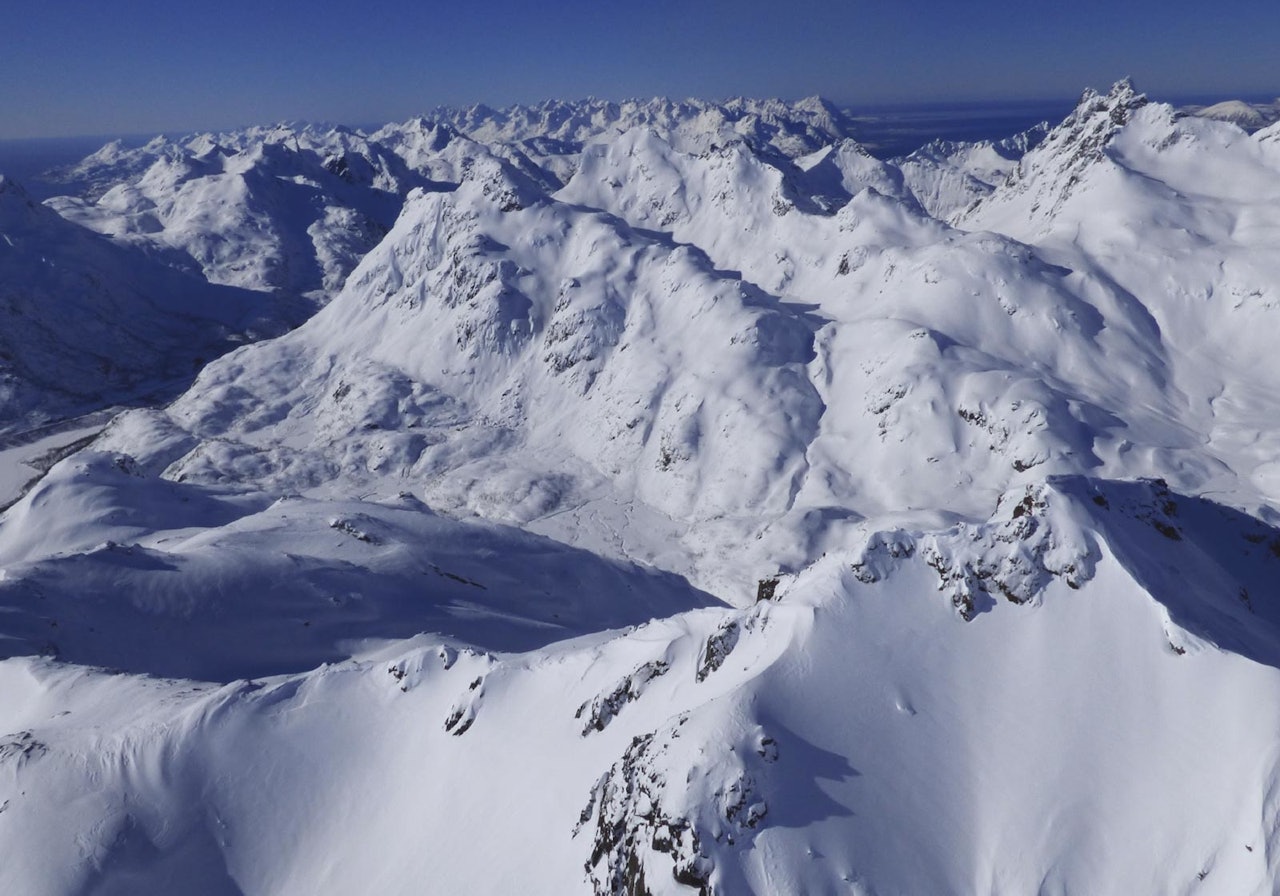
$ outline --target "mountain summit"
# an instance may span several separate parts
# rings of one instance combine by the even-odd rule
[[[1280,369],[1273,357],[1280,271],[1280,139],[1147,100],[1127,80],[1084,96],[1063,122],[990,143],[933,143],[901,160],[874,159],[856,140],[851,117],[822,100],[556,101],[507,109],[442,110],[371,132],[289,125],[106,148],[65,172],[71,194],[40,204],[0,178],[0,484],[13,488],[0,515],[0,855],[0,892],[53,894],[422,892],[587,894],[892,893],[1273,893],[1280,881],[1277,728],[1280,724]]]

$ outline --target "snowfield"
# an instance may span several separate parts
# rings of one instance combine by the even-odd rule
[[[429,893],[1271,894],[1280,888],[1280,375],[1272,347],[1280,297],[1280,125],[1242,130],[1237,108],[1185,115],[1120,84],[1086,94],[1065,121],[988,144],[933,143],[903,159],[877,160],[858,145],[855,120],[824,101],[551,102],[528,108],[447,110],[368,133],[296,125],[105,148],[59,175],[70,192],[40,206],[0,179],[0,499],[0,892],[38,895]]]

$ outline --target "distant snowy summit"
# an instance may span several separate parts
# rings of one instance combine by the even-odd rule
[[[1280,98],[1267,103],[1252,103],[1239,100],[1229,100],[1206,106],[1189,106],[1184,109],[1189,113],[1201,117],[1234,123],[1246,131],[1251,133],[1266,127],[1280,120]]]
[[[191,271],[173,267],[139,247],[105,237],[64,219],[53,210],[32,200],[19,185],[0,175],[0,341],[0,433],[36,423],[45,423],[144,395],[170,393],[172,381],[187,382],[205,362],[241,342],[278,334],[300,321],[296,309],[269,301],[255,292],[210,283]]]
[[[1280,369],[1274,349],[1280,302],[1280,123],[1253,130],[1152,102],[1127,80],[1085,94],[1062,120],[993,142],[933,142],[897,160],[868,153],[848,119],[824,101],[554,102],[505,110],[443,110],[368,133],[289,125],[106,148],[63,173],[70,194],[42,204],[0,179],[0,451],[32,471],[0,516],[0,856],[0,892],[53,894],[442,892],[703,896],[749,893],[1274,893],[1280,885],[1280,429]],[[67,415],[129,399],[104,430],[31,446]]]
[[[482,142],[515,143],[549,141],[578,146],[637,128],[651,129],[682,151],[698,152],[741,139],[758,152],[774,153],[793,159],[855,135],[856,126],[850,116],[825,99],[815,96],[792,102],[738,98],[719,103],[695,99],[677,100],[662,98],[613,102],[593,98],[574,102],[554,100],[538,104],[495,109],[482,105],[460,108],[441,107],[426,114],[427,119],[446,123]]]

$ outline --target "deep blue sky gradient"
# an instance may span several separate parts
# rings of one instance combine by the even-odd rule
[[[1085,86],[1105,87],[1126,74],[1153,97],[1280,95],[1280,9],[1275,0],[1164,0],[972,3],[913,0],[890,2],[659,0],[633,4],[578,0],[547,4],[506,0],[404,3],[387,0],[287,2],[224,0],[219,2],[46,0],[24,4],[4,21],[4,49],[0,53],[0,138],[197,130],[297,119],[366,124],[406,118],[440,104],[529,102],[548,97],[698,96],[718,99],[736,95],[797,97],[817,93],[851,106],[954,100],[1074,98]]]

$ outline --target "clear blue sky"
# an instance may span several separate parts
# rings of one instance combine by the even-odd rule
[[[29,0],[6,16],[0,62],[0,138],[195,130],[299,118],[359,124],[406,118],[440,104],[529,102],[542,98],[765,95],[793,98],[816,93],[853,105],[939,100],[1075,97],[1085,86],[1104,87],[1127,73],[1152,96],[1280,94],[1280,8],[1275,0],[1136,0],[972,3],[911,0],[872,2],[654,0],[625,4],[604,0],[539,3],[511,0],[313,2],[141,0]]]

